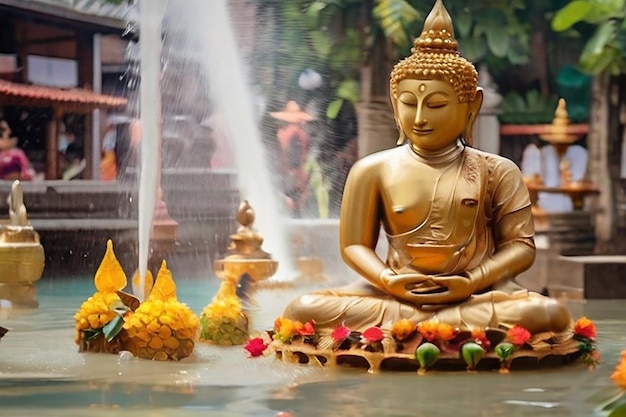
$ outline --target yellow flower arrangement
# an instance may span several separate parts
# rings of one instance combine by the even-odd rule
[[[238,345],[246,343],[249,337],[250,328],[249,330],[250,321],[246,313],[244,312],[240,301],[236,294],[236,287],[234,283],[227,280],[222,283],[218,291],[210,304],[205,307],[201,315],[201,327],[200,340],[206,341],[220,345]]]
[[[123,325],[128,334],[128,348],[135,356],[146,359],[161,360],[178,360],[189,356],[193,350],[200,323],[198,318],[188,306],[178,301],[176,294],[176,288],[172,275],[165,262],[163,261],[153,288],[149,296],[127,319]]]
[[[118,294],[127,284],[126,276],[114,253],[112,241],[109,239],[104,257],[94,277],[94,283],[97,291],[82,304],[74,316],[76,333],[75,342],[80,346],[80,350],[99,351],[116,351],[120,349],[118,344],[111,345],[103,333],[103,328],[119,316],[115,308],[124,308],[123,303]]]

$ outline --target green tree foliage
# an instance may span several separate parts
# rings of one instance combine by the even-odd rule
[[[579,35],[591,30],[592,34],[581,53],[579,62],[582,69],[594,75],[607,72],[613,75],[618,75],[626,73],[626,0],[573,0],[556,13],[552,21],[552,28],[556,31],[563,32],[567,31]]]

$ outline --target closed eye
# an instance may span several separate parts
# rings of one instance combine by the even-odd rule
[[[417,101],[414,95],[410,94],[404,94],[400,95],[399,100],[404,104],[410,106],[415,106],[417,105]]]
[[[450,102],[446,101],[438,101],[434,102],[430,102],[427,104],[428,108],[438,108],[445,107]]]

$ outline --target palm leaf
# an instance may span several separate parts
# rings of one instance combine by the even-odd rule
[[[405,0],[376,0],[376,5],[373,10],[373,15],[387,38],[391,40],[396,46],[405,46],[409,39],[405,28],[408,27],[420,17],[420,13]]]

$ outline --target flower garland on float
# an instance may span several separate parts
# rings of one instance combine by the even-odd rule
[[[273,329],[264,336],[251,337],[244,347],[250,357],[258,357],[274,353],[280,358],[289,358],[298,362],[337,363],[337,359],[360,356],[368,362],[370,372],[377,372],[385,360],[390,358],[403,360],[407,368],[413,368],[417,365],[418,373],[423,374],[431,368],[462,363],[467,371],[475,371],[479,366],[489,368],[488,361],[503,373],[508,373],[514,360],[518,358],[529,357],[540,359],[546,356],[556,355],[580,359],[592,369],[600,361],[596,345],[596,332],[595,323],[583,316],[573,324],[571,334],[564,336],[546,332],[533,335],[526,329],[518,325],[505,329],[482,328],[462,329],[432,320],[415,323],[405,319],[396,322],[388,329],[373,327],[357,332],[342,324],[329,332],[316,331],[315,321],[301,322],[280,317],[275,320]]]

